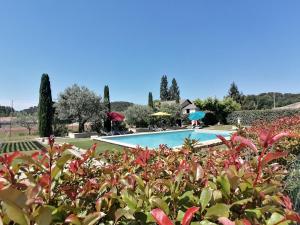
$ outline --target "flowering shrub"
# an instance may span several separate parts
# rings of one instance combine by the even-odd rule
[[[58,146],[54,144],[54,138],[49,139],[50,147],[47,151],[37,152],[28,157],[18,152],[11,155],[4,155],[0,157],[1,164],[0,171],[0,198],[1,202],[0,213],[3,224],[18,224],[22,225],[37,224],[69,224],[82,225],[105,224],[157,224],[164,225],[179,224],[186,225],[241,224],[250,225],[259,224],[278,225],[300,222],[300,216],[294,211],[290,199],[283,191],[283,180],[287,173],[285,166],[272,162],[286,156],[287,152],[272,148],[279,141],[292,135],[286,132],[274,135],[267,132],[261,132],[259,136],[259,144],[254,144],[250,139],[234,134],[230,141],[220,138],[227,147],[223,150],[209,149],[198,153],[184,148],[179,151],[173,151],[162,145],[157,151],[145,150],[139,148],[118,152],[107,152],[96,155],[94,146],[83,154],[72,151],[68,145]]]

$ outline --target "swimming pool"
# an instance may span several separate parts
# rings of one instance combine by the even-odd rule
[[[144,148],[146,147],[154,149],[154,148],[158,148],[160,144],[164,144],[172,148],[180,147],[183,143],[185,138],[189,138],[197,140],[202,144],[214,142],[218,141],[216,135],[220,135],[226,138],[230,136],[230,132],[225,131],[205,130],[198,130],[191,129],[187,130],[173,131],[155,132],[135,134],[112,136],[97,138],[95,139],[102,141],[120,145],[128,147],[134,147],[139,146]]]

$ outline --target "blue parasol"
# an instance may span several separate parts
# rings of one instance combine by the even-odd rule
[[[200,120],[204,118],[205,114],[205,112],[199,111],[191,113],[190,113],[188,117],[190,120]]]

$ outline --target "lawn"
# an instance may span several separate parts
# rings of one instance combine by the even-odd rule
[[[124,149],[125,148],[121,146],[108,143],[94,140],[92,140],[88,138],[79,138],[75,139],[57,139],[56,142],[59,143],[63,143],[65,142],[73,145],[79,148],[85,149],[89,149],[95,142],[97,145],[96,151],[100,153],[101,152],[108,150],[120,151]]]
[[[225,130],[229,131],[232,130],[232,126],[234,125],[214,125],[212,126],[206,127],[203,129],[214,130]]]

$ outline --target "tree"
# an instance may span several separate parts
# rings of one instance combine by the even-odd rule
[[[161,101],[165,101],[169,100],[168,82],[167,77],[166,75],[163,75],[161,79],[160,90],[160,95]]]
[[[175,100],[177,104],[178,102],[179,104],[180,98],[180,92],[177,82],[175,78],[173,78],[172,81],[172,83],[169,90],[169,96],[170,100]]]
[[[104,87],[104,91],[103,102],[105,106],[106,107],[108,112],[111,112],[111,108],[110,99],[109,89],[108,85],[105,85]]]
[[[154,105],[152,92],[149,92],[148,97],[148,105],[150,108],[154,108]]]
[[[65,89],[59,96],[58,101],[56,104],[56,108],[59,118],[63,120],[70,120],[74,122],[79,122],[79,132],[84,132],[84,126],[86,122],[93,122],[100,121],[106,119],[105,108],[101,101],[101,97],[92,91],[85,87],[74,84],[74,85]]]
[[[164,102],[160,105],[160,109],[159,110],[163,112],[169,113],[172,116],[166,117],[164,117],[164,120],[170,124],[168,125],[172,125],[171,126],[176,124],[181,118],[181,108],[180,104],[174,103],[164,103]]]
[[[226,123],[226,118],[228,115],[230,113],[234,111],[239,110],[241,109],[241,105],[231,98],[230,97],[226,97],[222,100],[216,99],[218,98],[212,98],[210,97],[204,100],[198,99],[197,98],[194,102],[194,103],[200,110],[213,112],[215,115],[218,121],[222,123]]]
[[[103,99],[104,105],[106,108],[106,113],[112,112],[111,111],[111,105],[110,100],[109,89],[108,85],[105,85],[104,88],[104,95]],[[104,123],[104,127],[107,132],[110,132],[111,130],[111,122],[109,118],[110,117],[107,117]]]
[[[17,120],[17,125],[18,123],[21,127],[25,127],[28,131],[29,136],[30,135],[32,130],[37,124],[37,118],[36,114],[20,113],[19,115],[18,113]]]
[[[50,82],[48,74],[43,74],[41,78],[40,89],[39,103],[38,110],[38,123],[39,135],[42,137],[47,137],[51,135],[52,135],[53,111],[53,104],[52,99]]]
[[[236,101],[236,102],[241,104],[242,102],[243,96],[238,89],[237,84],[236,86],[235,82],[233,82],[230,87],[230,88],[228,92],[228,97],[229,97]]]
[[[126,121],[129,125],[139,127],[146,127],[149,125],[150,121],[151,113],[152,115],[153,111],[150,107],[142,105],[132,105],[134,106],[130,106],[125,112],[125,115]]]
[[[122,112],[123,112],[130,106],[134,105],[133,103],[124,101],[113,101],[115,102],[111,102],[111,111]]]
[[[6,117],[12,115],[10,114],[15,112],[15,111],[12,107],[8,106],[0,106],[0,117]]]

